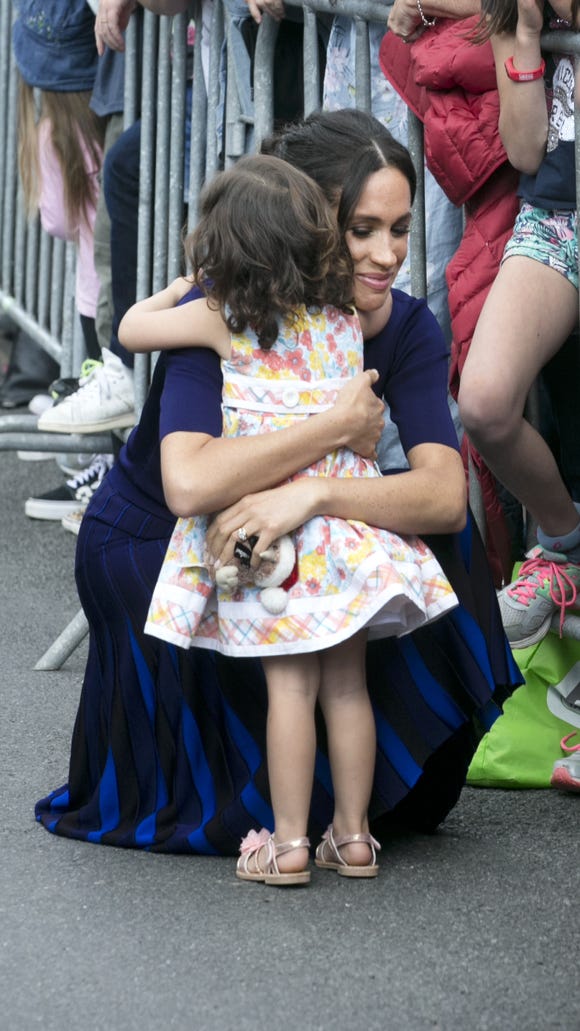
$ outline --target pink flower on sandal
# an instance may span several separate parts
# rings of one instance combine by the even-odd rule
[[[242,840],[240,846],[240,853],[243,855],[258,851],[263,845],[267,844],[271,837],[271,832],[264,827],[258,832],[252,829]]]

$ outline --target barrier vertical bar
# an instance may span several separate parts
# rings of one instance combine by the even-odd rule
[[[173,18],[171,42],[172,59],[170,92],[171,118],[167,224],[167,249],[166,282],[170,281],[180,274],[182,265],[182,251],[181,232],[184,220],[184,169],[188,41],[187,39],[188,19],[184,13]]]
[[[17,129],[16,120],[17,103],[16,71],[10,48],[6,72],[7,83],[6,104],[7,111],[13,113],[13,118],[8,121],[6,137],[4,143],[6,166],[2,218],[3,242],[2,265],[2,285],[6,293],[13,294],[16,224],[16,215],[18,170],[16,140]],[[8,29],[8,40],[11,40],[11,33]]]
[[[61,337],[63,322],[63,304],[66,256],[64,240],[54,239],[52,246],[52,269],[50,291],[50,313],[49,328],[51,335],[57,339]]]
[[[225,20],[227,41],[226,54],[226,84],[224,134],[224,167],[229,168],[246,150],[247,117],[244,113],[239,93],[238,82],[238,75],[239,71],[236,67],[235,57],[236,49],[233,36],[238,30],[234,27],[232,17],[228,13]],[[254,72],[254,86],[256,86],[256,72]],[[265,20],[270,20],[268,15]]]
[[[21,187],[19,182],[17,186],[16,197],[15,228],[14,248],[13,293],[17,303],[24,307],[24,286],[25,278],[24,274],[26,257],[26,221],[24,212]]]
[[[254,67],[254,114],[255,136],[255,149],[259,150],[262,139],[272,132],[274,119],[273,88],[272,90],[273,76],[274,50],[279,28],[278,23],[268,15],[265,14],[259,27],[256,45]]]
[[[28,221],[26,233],[26,258],[24,300],[26,310],[38,318],[37,293],[38,279],[37,281],[40,243],[40,222],[38,217]]]
[[[8,101],[9,95],[9,87],[11,40],[11,5],[7,3],[0,3],[0,95]],[[3,130],[2,135],[4,145],[0,147],[0,212],[4,213],[4,200],[6,196],[9,164],[6,144],[10,125],[10,114],[11,110],[7,102],[1,105],[0,117]],[[0,227],[0,255],[4,253],[5,226],[3,217]],[[0,286],[6,285],[0,278]]]
[[[206,30],[202,20],[202,5],[200,1],[197,6],[195,50],[194,57],[194,75],[192,125],[192,165],[194,134],[196,138],[196,153],[199,153],[198,168],[199,176],[197,193],[192,194],[193,184],[190,178],[189,208],[190,212],[190,228],[197,215],[197,203],[203,175],[202,171],[205,161],[205,176],[208,181],[217,170],[219,165],[217,117],[220,99],[219,82],[219,74],[222,46],[224,38],[224,12],[222,0],[214,0],[209,42],[208,83],[204,79],[202,55],[203,34]],[[206,124],[208,128],[204,134],[202,126]],[[202,25],[201,33],[197,28]],[[203,121],[194,120],[203,117]]]
[[[303,11],[304,22],[303,51],[303,80],[304,102],[304,114],[307,115],[319,109],[321,92],[318,35],[318,23],[316,13],[304,6]]]
[[[355,62],[356,94],[355,101],[357,109],[370,112],[371,108],[371,83],[369,38],[368,23],[356,16],[354,20],[355,28]]]
[[[423,126],[421,122],[413,112],[408,110],[408,146],[416,171],[417,185],[414,203],[409,247],[410,253],[410,266],[411,292],[416,296],[427,297],[426,259],[425,194],[425,175],[423,133]]]
[[[139,250],[137,268],[137,299],[145,298],[151,291],[152,273],[151,249],[152,243],[155,136],[154,118],[156,87],[155,77],[149,71],[155,67],[159,18],[146,10],[143,19],[143,66],[141,90],[141,131],[140,154],[139,221]]]
[[[140,19],[137,13],[130,18],[125,37],[125,57],[123,122],[125,128],[130,127],[138,117],[138,99],[140,92],[138,77],[141,38],[140,25]]]
[[[38,292],[38,306],[37,315],[39,323],[43,328],[47,329],[49,324],[50,302],[50,281],[52,273],[52,238],[46,233],[41,233],[39,256],[38,281],[39,285]]]
[[[155,102],[151,107],[154,113],[154,126],[151,131],[152,150],[148,155],[152,170],[153,190],[153,200],[155,217],[152,221],[153,241],[153,258],[151,284],[151,292],[155,292],[166,286],[167,270],[167,222],[169,203],[168,191],[169,177],[171,111],[170,18],[163,17],[158,20],[157,44],[153,51],[156,60],[152,66],[157,68],[157,90]],[[142,120],[142,133],[146,131]]]

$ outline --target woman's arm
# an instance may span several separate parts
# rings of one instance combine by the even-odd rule
[[[95,24],[95,35],[98,54],[102,56],[106,46],[114,50],[124,51],[125,47],[124,34],[131,16],[138,5],[136,0],[99,0]],[[162,15],[174,15],[187,10],[188,6],[188,0],[138,0],[141,5],[154,13]]]
[[[333,408],[301,421],[287,429],[255,436],[230,439],[212,437],[207,434],[181,431],[167,433],[161,441],[161,462],[164,492],[168,506],[175,515],[185,516],[220,511],[249,493],[274,487],[338,447],[347,446],[367,457],[374,457],[375,448],[383,427],[384,404],[372,391],[372,385],[377,379],[376,370],[369,370],[348,381],[340,392]]]
[[[121,343],[131,352],[149,352],[195,346],[204,346],[213,349],[223,358],[229,355],[229,334],[219,312],[209,307],[206,298],[202,297],[180,304],[181,299],[193,288],[191,282],[180,276],[163,290],[134,304],[124,315],[119,325],[118,336]]]
[[[249,12],[255,21],[260,24],[262,20],[262,14],[267,13],[278,22],[283,19],[285,15],[285,9],[283,0],[246,0]]]
[[[491,40],[495,61],[500,104],[499,131],[510,162],[519,171],[534,175],[545,155],[548,129],[548,118],[543,77],[532,81],[516,82],[509,78],[504,64],[510,57],[517,71],[532,71],[541,67],[542,57],[540,46],[540,38],[543,27],[542,2],[539,6],[536,0],[518,0],[518,20],[516,32],[494,35]]]
[[[243,526],[249,536],[255,534],[259,537],[254,552],[258,556],[280,534],[290,532],[313,516],[322,515],[357,520],[402,534],[425,534],[458,532],[465,526],[467,501],[465,475],[460,455],[454,449],[434,444],[421,444],[409,452],[410,471],[380,478],[329,478],[305,477],[272,490],[246,496],[216,517],[209,530],[208,546],[213,555],[223,564],[231,559],[238,529]]]
[[[396,0],[391,8],[387,22],[388,29],[398,36],[407,41],[413,36],[420,33],[426,28],[423,17],[427,20],[441,18],[458,20],[478,14],[481,9],[480,0],[420,0],[421,11],[416,0]]]

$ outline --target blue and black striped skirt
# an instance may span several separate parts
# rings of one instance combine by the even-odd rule
[[[125,500],[105,481],[85,513],[77,545],[76,572],[79,595],[90,625],[89,655],[72,740],[68,782],[36,803],[36,817],[51,833],[90,842],[169,853],[236,854],[241,839],[251,827],[273,826],[268,787],[265,746],[267,693],[259,660],[229,659],[204,650],[182,651],[142,633],[148,606],[174,524],[153,516]],[[500,713],[502,702],[522,680],[504,635],[483,546],[471,517],[463,534],[428,539],[462,603],[448,615],[405,638],[381,640],[367,645],[367,678],[376,718],[378,745],[375,780],[370,815],[375,834],[396,820],[424,831],[434,830],[458,799],[471,758],[481,736]],[[333,799],[323,722],[319,719],[318,748],[309,833],[316,842],[332,818]]]

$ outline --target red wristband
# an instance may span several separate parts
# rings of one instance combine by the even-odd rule
[[[544,76],[546,64],[542,58],[540,66],[537,69],[529,71],[522,71],[514,67],[513,61],[513,57],[509,57],[505,62],[505,69],[508,76],[512,81],[522,83],[533,81],[540,79]]]

